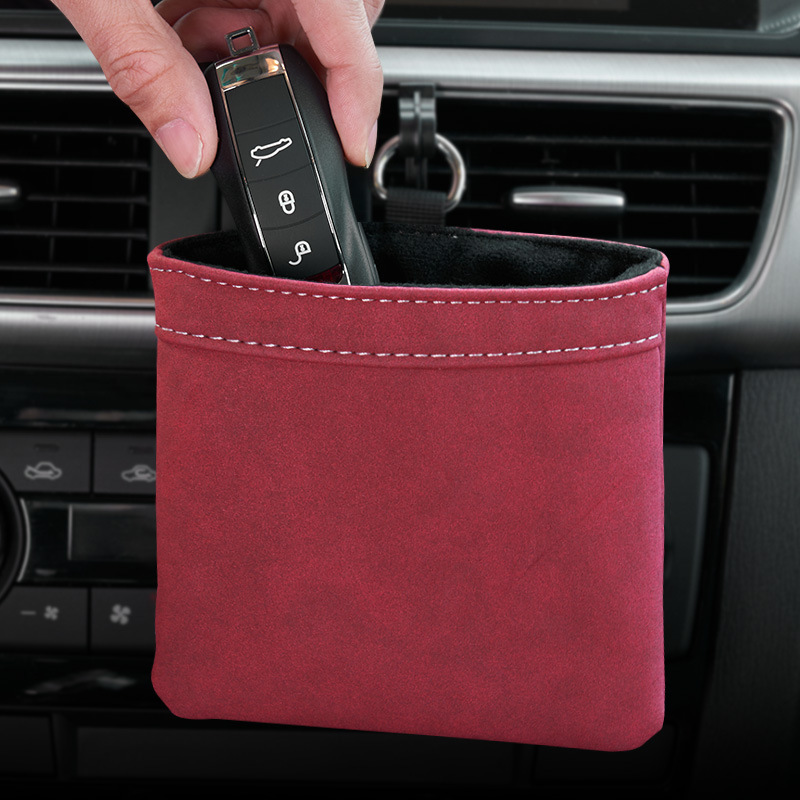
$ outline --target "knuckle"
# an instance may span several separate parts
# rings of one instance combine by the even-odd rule
[[[121,100],[134,109],[145,102],[148,91],[168,74],[173,67],[172,63],[163,55],[155,51],[144,49],[125,49],[107,64],[104,70],[109,86]]]
[[[380,14],[384,5],[384,0],[365,0],[365,6],[370,24],[374,22]]]

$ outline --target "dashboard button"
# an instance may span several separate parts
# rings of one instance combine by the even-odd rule
[[[95,435],[94,484],[94,491],[101,494],[151,495],[155,494],[156,470],[156,446],[155,437],[151,435],[100,434]]]
[[[153,653],[155,646],[155,604],[156,590],[145,588],[104,588],[91,590],[91,651],[120,652],[134,652]]]
[[[88,625],[88,589],[78,588],[18,587],[12,589],[0,605],[0,646],[8,649],[27,650],[83,650],[87,647]]]
[[[90,488],[91,437],[89,433],[60,433],[17,431],[0,431],[0,468],[19,492],[88,492]]]

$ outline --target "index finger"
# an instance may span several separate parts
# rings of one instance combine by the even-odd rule
[[[366,165],[371,161],[383,86],[383,73],[371,32],[371,22],[382,4],[371,3],[372,20],[368,15],[365,3],[360,0],[319,0],[315,2],[292,0],[299,21],[318,61],[327,74],[326,84],[331,110],[346,156],[352,163]]]

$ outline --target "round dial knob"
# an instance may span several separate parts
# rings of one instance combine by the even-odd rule
[[[22,518],[17,500],[9,484],[0,472],[0,600],[4,596],[17,576],[23,550],[23,529]]]

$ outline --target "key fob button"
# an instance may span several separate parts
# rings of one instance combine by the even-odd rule
[[[264,230],[263,234],[272,261],[278,275],[299,279],[304,279],[318,274],[338,264],[340,259],[332,237],[327,217],[323,212],[299,225],[294,225],[283,228]]]
[[[295,119],[250,132],[238,135],[237,142],[246,180],[251,183],[287,174],[311,163],[300,126]]]
[[[249,187],[254,206],[258,211],[261,228],[267,232],[271,229],[299,224],[321,213],[324,209],[317,180],[313,168],[309,166],[276,178],[250,183]]]
[[[247,83],[225,92],[225,97],[234,130],[241,134],[296,118],[296,112],[284,78],[277,76],[262,79]]]

